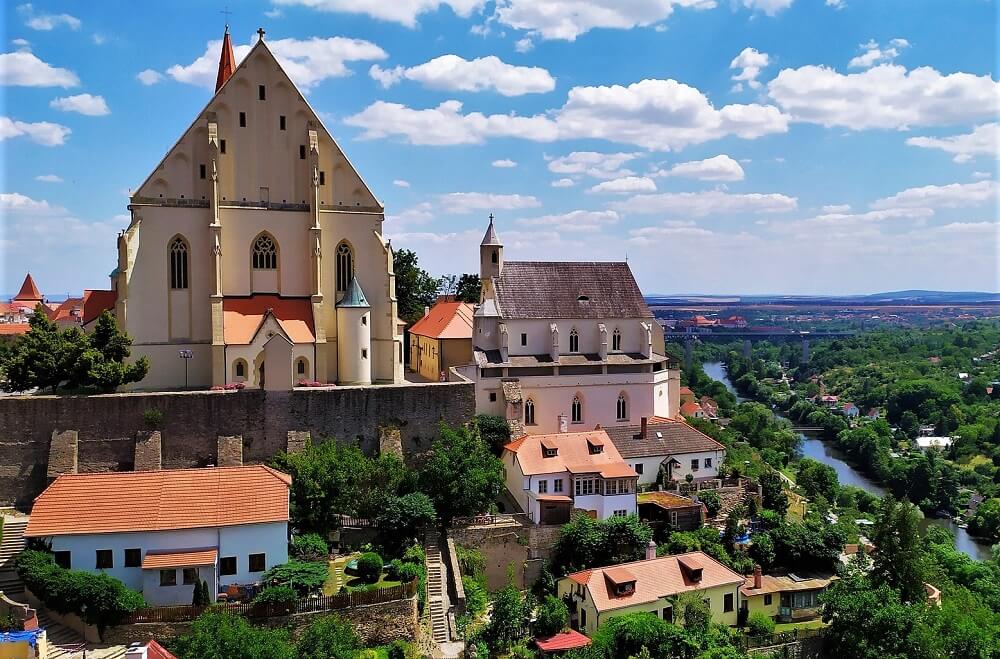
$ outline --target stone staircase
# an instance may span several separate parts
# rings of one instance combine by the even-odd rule
[[[735,492],[723,491],[719,492],[722,502],[722,506],[717,514],[713,519],[709,521],[709,525],[720,531],[724,530],[728,518],[733,509],[746,502],[747,494],[743,489]]]
[[[89,659],[119,659],[125,656],[127,649],[125,645],[108,646],[86,643],[82,637],[74,631],[63,625],[54,621],[45,610],[37,610],[39,626],[45,629],[49,647],[49,651],[44,659],[80,659],[85,656]]]
[[[26,540],[23,535],[27,524],[27,518],[11,517],[4,517],[3,536],[0,545],[0,590],[9,596],[16,596],[24,592],[24,586],[17,574],[14,565],[14,557],[26,548]]]
[[[431,625],[431,633],[433,640],[436,644],[447,643],[450,639],[448,617],[448,603],[445,570],[439,545],[439,538],[437,532],[430,531],[426,534],[424,543],[425,555],[426,583],[426,602]]]

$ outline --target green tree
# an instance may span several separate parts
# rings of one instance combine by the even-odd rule
[[[408,539],[415,537],[416,532],[422,528],[433,524],[436,519],[436,512],[431,498],[422,492],[413,492],[402,496],[393,496],[388,498],[383,509],[377,517],[379,524],[385,529],[390,529],[393,534],[401,538]]]
[[[502,462],[492,454],[484,441],[466,427],[452,428],[442,423],[439,437],[435,442],[421,469],[419,477],[420,488],[430,497],[441,520],[447,525],[456,516],[479,514],[491,508],[504,485],[504,471]]]
[[[455,294],[457,301],[478,304],[480,300],[481,288],[480,276],[477,274],[462,274],[459,278],[457,284]]]
[[[314,561],[325,560],[329,554],[329,547],[327,542],[320,534],[314,533],[294,535],[291,542],[290,553],[293,558],[309,561]]]
[[[245,619],[235,614],[216,612],[205,612],[192,623],[191,633],[177,639],[172,648],[179,659],[294,659],[299,656],[289,640],[287,631],[254,627]]]
[[[593,635],[592,651],[583,655],[611,659],[642,656],[655,657],[682,657],[687,658],[696,656],[699,646],[698,641],[679,627],[660,619],[652,613],[643,612],[626,614],[609,618]]]
[[[363,582],[368,584],[375,583],[379,580],[383,567],[383,561],[379,554],[372,552],[366,552],[359,557],[357,561],[357,571],[360,578]]]
[[[875,587],[862,576],[852,575],[831,585],[821,598],[824,604],[823,620],[829,624],[826,634],[826,646],[833,656],[850,657],[854,659],[906,659],[913,657],[923,656],[911,635],[922,609],[920,605],[906,604],[900,600],[899,593],[886,585]]]
[[[290,586],[303,596],[319,589],[326,581],[329,575],[329,565],[327,561],[313,562],[298,561],[293,559],[286,563],[272,567],[262,575],[262,582],[276,582]]]
[[[487,444],[495,455],[501,456],[504,446],[510,442],[510,428],[505,418],[499,416],[483,414],[475,415],[474,421],[476,429],[479,435]]]
[[[923,574],[924,570],[923,553],[919,533],[920,513],[912,503],[897,500],[891,496],[885,496],[875,522],[872,541],[875,546],[871,579],[874,584],[887,586],[899,592],[905,602],[922,602],[925,598]]]
[[[1000,498],[995,497],[986,500],[979,504],[974,515],[969,520],[969,530],[972,534],[984,537],[994,542],[1000,542]]]
[[[508,650],[519,641],[526,636],[533,605],[511,582],[507,585],[493,596],[489,623],[484,631],[484,636],[492,651],[499,653]]]
[[[767,636],[774,633],[775,627],[775,623],[773,619],[763,611],[755,611],[749,615],[747,622],[747,626],[750,634],[756,636]]]
[[[558,597],[548,594],[541,603],[538,608],[535,624],[535,635],[541,637],[547,637],[558,633],[567,627],[569,623],[569,611],[567,605]]]
[[[810,458],[805,458],[798,462],[796,477],[796,482],[805,492],[808,497],[813,498],[821,495],[829,501],[836,501],[839,484],[836,472],[833,468]]]
[[[362,646],[361,639],[351,625],[335,616],[330,615],[322,617],[307,628],[298,643],[298,656],[304,659],[355,659]]]
[[[552,565],[557,573],[564,574],[596,566],[620,563],[638,559],[642,556],[652,536],[652,530],[635,515],[621,517],[617,516],[603,520],[593,519],[581,511],[572,515],[570,521],[562,527],[553,552]]]
[[[431,306],[436,302],[441,281],[433,277],[420,267],[416,253],[410,250],[402,249],[393,252],[393,265],[397,303],[397,312],[400,318],[408,324],[413,324],[423,316],[424,308]]]
[[[783,515],[786,513],[789,503],[788,497],[784,490],[784,483],[779,473],[774,470],[769,469],[760,475],[759,480],[762,490],[762,504],[765,509],[775,511]]]
[[[17,338],[7,355],[3,367],[5,377],[0,383],[5,391],[12,392],[24,391],[35,388],[55,390],[69,375],[63,356],[65,347],[62,336],[54,324],[48,317],[43,306],[39,303],[29,321],[29,331]]]

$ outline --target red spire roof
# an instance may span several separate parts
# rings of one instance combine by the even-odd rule
[[[226,25],[222,47],[215,91],[218,92],[234,72],[236,67],[234,53],[228,29],[228,25]]]
[[[18,293],[13,299],[16,301],[42,301],[43,297],[36,285],[30,273],[28,273]]]

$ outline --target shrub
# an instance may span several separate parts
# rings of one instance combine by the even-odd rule
[[[709,517],[713,517],[718,514],[718,513],[722,507],[722,500],[718,493],[714,491],[708,490],[700,493],[699,497],[702,503],[706,506]]]
[[[357,565],[357,571],[360,578],[364,583],[374,583],[378,581],[383,568],[383,562],[381,557],[375,552],[368,552],[363,554],[358,560]]]
[[[419,651],[414,645],[401,640],[396,640],[388,647],[387,652],[388,659],[417,659],[421,656]]]
[[[269,586],[261,591],[253,600],[253,604],[270,604],[281,610],[289,612],[293,609],[298,599],[298,596],[294,589],[285,585]]]
[[[567,605],[560,599],[552,595],[547,595],[539,607],[535,624],[536,636],[547,637],[558,633],[569,625],[569,613]]]
[[[749,632],[752,636],[767,636],[774,633],[775,623],[773,619],[762,611],[755,611],[748,616],[747,625]]]
[[[154,430],[162,428],[163,416],[163,412],[156,408],[149,408],[143,412],[143,418],[145,425],[149,428]]]
[[[399,581],[403,583],[409,583],[415,579],[419,579],[423,572],[423,565],[414,563],[404,562],[399,559],[393,559],[386,567],[386,572],[389,579]]]
[[[488,601],[488,593],[483,584],[479,581],[469,577],[463,577],[462,580],[466,598],[466,608],[469,613],[474,616],[478,616],[485,612]]]
[[[291,553],[293,557],[306,560],[325,560],[329,554],[329,548],[327,542],[321,535],[314,533],[294,536],[291,543]]]
[[[299,656],[304,659],[354,659],[358,654],[362,646],[360,638],[352,626],[334,615],[322,617],[307,628],[300,639],[298,646]]]
[[[179,659],[204,659],[210,657],[225,657],[229,659],[258,659],[264,657],[271,659],[292,659],[299,656],[289,641],[288,631],[253,626],[246,619],[234,614],[209,611],[198,617],[191,626],[191,633],[176,639],[170,648]]]
[[[292,560],[287,563],[273,567],[261,576],[264,583],[274,582],[291,586],[301,595],[305,595],[322,587],[329,575],[329,566],[327,562],[308,562]]]

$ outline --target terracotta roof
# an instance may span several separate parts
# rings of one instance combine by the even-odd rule
[[[315,339],[311,301],[307,298],[283,298],[276,295],[254,295],[241,298],[226,297],[223,301],[224,342],[228,345],[245,345],[252,342],[266,315],[269,310],[293,343],[313,343]]]
[[[691,394],[695,393],[689,388],[691,387],[684,386],[679,389],[679,393],[683,395],[684,394]]]
[[[467,339],[471,340],[473,332],[473,318],[474,306],[468,303],[460,302],[437,302],[426,315],[414,324],[410,329],[410,333],[437,339]]]
[[[79,319],[82,323],[84,304],[84,299],[80,297],[78,298],[68,298],[64,301],[55,307],[52,317],[52,321],[67,321]],[[77,313],[74,315],[74,310]]]
[[[496,298],[503,318],[580,319],[627,318],[652,318],[652,314],[645,302],[627,263],[621,262],[522,262],[513,261],[504,263],[500,276],[495,281]]]
[[[202,550],[151,552],[147,552],[142,562],[141,569],[153,569],[177,567],[194,567],[215,565],[218,555],[217,549],[204,549]]]
[[[235,58],[227,23],[222,46],[215,90],[217,94],[218,92],[233,73],[236,67]]]
[[[654,417],[648,420],[646,438],[639,437],[641,426],[620,426],[604,428],[607,434],[615,445],[622,457],[627,459],[636,458],[662,456],[701,452],[724,451],[725,447],[719,442],[684,422],[666,419],[659,417]]]
[[[578,631],[570,629],[558,633],[552,636],[545,638],[539,638],[534,641],[539,650],[546,652],[550,652],[561,651],[585,647],[591,644],[591,639]]]
[[[682,508],[698,507],[701,505],[686,497],[666,492],[656,491],[652,491],[637,494],[637,503],[641,505],[644,504],[651,504],[667,510]]]
[[[680,413],[684,416],[694,416],[697,412],[704,412],[698,403],[690,402],[686,402],[680,406]]]
[[[586,570],[578,572],[567,575],[567,579],[568,578],[573,581],[582,585],[586,585],[589,581],[591,574],[593,570]]]
[[[0,323],[0,335],[19,335],[27,333],[30,328],[30,323]]]
[[[113,310],[117,300],[117,290],[85,290],[83,298],[83,324],[88,324],[97,318],[104,310]]]
[[[29,272],[25,278],[19,291],[12,300],[27,302],[38,302],[42,301],[43,297]]]
[[[686,554],[666,556],[637,561],[607,568],[599,568],[567,577],[586,586],[598,612],[644,604],[686,592],[711,588],[730,584],[735,585],[744,583],[744,577],[702,552],[691,552]],[[631,594],[618,596],[614,594],[604,576],[607,571],[624,568],[635,577],[635,589]],[[681,568],[682,563],[701,570],[701,580],[693,581],[689,573]]]
[[[797,578],[790,576],[781,576],[761,575],[761,589],[753,588],[754,580],[752,576],[746,578],[744,584],[740,589],[741,595],[748,596],[796,591],[813,590],[825,588],[837,577]]]
[[[610,442],[604,430],[600,429],[594,431],[543,435],[527,435],[514,442],[508,444],[504,449],[515,453],[523,475],[566,472],[577,473],[599,473],[606,478],[627,477],[637,477],[636,472],[624,462],[614,444]],[[542,443],[557,448],[557,455],[545,458]],[[604,449],[599,453],[590,453],[590,444],[603,442]]]
[[[146,645],[147,655],[147,659],[177,659],[177,657],[171,653],[154,640],[150,640]]]
[[[238,467],[74,474],[61,474],[35,501],[25,534],[29,537],[186,529],[287,521],[289,513],[289,488],[292,477],[262,465]]]

